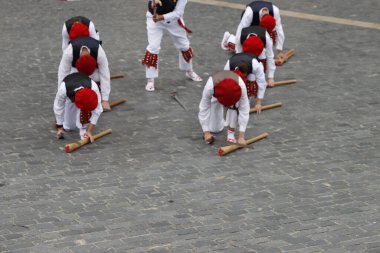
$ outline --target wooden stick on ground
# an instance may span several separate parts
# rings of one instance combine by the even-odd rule
[[[235,144],[232,145],[226,146],[219,148],[218,153],[221,156],[225,155],[234,151],[243,147]],[[251,144],[259,140],[266,138],[269,134],[268,133],[264,133],[250,139],[246,140],[247,145]]]
[[[295,55],[295,49],[292,49],[286,52],[286,54],[287,60],[294,55]]]
[[[297,80],[293,79],[291,80],[287,80],[274,82],[274,86],[273,87],[284,85],[293,84],[297,82]]]
[[[114,101],[110,102],[110,107],[112,108],[121,104],[125,103],[127,100],[128,99],[120,98],[122,99],[118,99]]]
[[[284,57],[278,57],[275,59],[275,63],[277,66],[281,66],[282,65],[287,61],[288,61],[290,57],[292,57],[295,53],[295,49],[292,49],[288,51],[284,54]]]
[[[68,144],[65,147],[65,151],[68,153],[73,151],[81,147],[82,146],[87,144],[90,143],[90,139],[88,138],[87,138],[83,140],[79,140],[79,141],[74,143]],[[93,136],[95,140],[104,136],[112,133],[112,129],[107,129]]]
[[[113,74],[115,75],[111,75],[110,79],[124,78],[126,76],[122,74]]]
[[[283,105],[281,104],[283,103],[280,102],[276,103],[268,105],[262,106],[262,111],[275,108],[280,107]],[[250,113],[254,113],[258,111],[254,108],[251,108],[250,111]]]

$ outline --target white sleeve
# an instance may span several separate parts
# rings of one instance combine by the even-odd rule
[[[263,65],[260,63],[255,59],[253,59],[252,64],[252,69],[254,76],[255,74],[257,84],[258,86],[258,91],[257,98],[259,99],[263,99],[264,97],[265,92],[267,84],[265,79],[264,68],[263,70]]]
[[[165,21],[175,21],[179,19],[184,15],[184,11],[187,3],[187,0],[178,0],[175,9],[171,12],[163,15]]]
[[[65,77],[70,74],[72,65],[73,55],[73,49],[71,45],[69,45],[65,50],[63,53],[60,64],[59,63],[58,76],[58,87],[59,87]]]
[[[275,29],[277,33],[277,37],[276,44],[275,46],[277,50],[283,50],[284,43],[285,37],[282,25],[281,20],[279,9],[278,7],[274,6],[273,7],[274,17],[276,21],[276,25]]]
[[[67,97],[66,92],[66,87],[64,82],[62,82],[61,85],[60,85],[55,98],[54,103],[53,109],[54,111],[56,122],[56,124],[61,125],[63,125],[64,117],[65,102]]]
[[[99,45],[97,60],[99,75],[101,87],[101,90],[102,100],[107,101],[109,100],[109,96],[111,89],[110,82],[110,72],[106,55],[102,47],[102,46]]]
[[[273,43],[271,38],[269,34],[266,31],[266,43],[265,52],[267,63],[267,69],[268,78],[274,78],[274,75],[276,68],[274,60]]]
[[[100,116],[103,111],[101,103],[101,97],[97,84],[93,81],[91,81],[91,85],[92,85],[91,89],[95,91],[97,95],[98,99],[98,104],[97,108],[94,109],[91,113],[90,123],[94,125],[96,125],[98,120]]]
[[[99,35],[97,31],[96,30],[94,23],[91,21],[90,20],[89,29],[90,37],[91,37],[99,41],[100,39],[99,40]]]
[[[62,30],[62,49],[63,53],[64,51],[67,47],[68,46],[70,41],[68,32],[67,31],[66,24],[64,23]]]
[[[237,29],[236,34],[235,49],[236,53],[241,53],[242,51],[242,45],[240,41],[242,29],[250,26],[252,22],[253,16],[253,12],[251,8],[249,7],[248,6],[245,10],[244,14]]]
[[[210,131],[209,126],[210,115],[211,109],[211,101],[214,91],[214,86],[212,77],[209,77],[209,78],[205,86],[203,91],[202,98],[199,105],[199,112],[198,116],[200,124],[202,128],[203,132]]]
[[[238,105],[239,112],[238,119],[239,127],[239,131],[241,132],[245,132],[249,120],[249,116],[250,106],[246,88],[246,86],[243,80],[239,77],[239,84],[241,88],[242,93],[241,97],[239,101],[239,107]]]
[[[228,60],[224,68],[224,70],[228,70],[229,72],[230,68],[230,60]]]

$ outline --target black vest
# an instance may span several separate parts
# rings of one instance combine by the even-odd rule
[[[88,27],[89,27],[91,21],[87,18],[82,16],[76,16],[78,17],[73,17],[66,21],[65,23],[67,30],[68,33],[70,33],[70,31],[74,23],[77,23],[75,22],[79,21]]]
[[[254,25],[259,25],[260,23],[260,18],[259,13],[261,9],[266,7],[269,11],[269,15],[274,16],[273,8],[273,4],[271,2],[259,1],[254,1],[248,5],[252,10],[253,14],[252,23],[251,21],[251,26]]]
[[[263,41],[264,47],[265,49],[266,45],[266,30],[264,27],[256,26],[257,25],[248,27],[242,29],[241,34],[240,40],[241,44],[252,34],[256,35]]]
[[[253,69],[252,63],[253,59],[256,59],[259,63],[259,59],[253,54],[249,53],[244,53],[244,52],[242,53],[238,53],[232,56],[229,60],[230,70],[234,70],[239,67],[240,64],[244,63],[248,65],[248,74],[252,73]]]
[[[71,42],[73,49],[73,55],[72,66],[75,67],[76,67],[76,63],[80,56],[80,51],[83,45],[89,48],[90,50],[90,54],[97,62],[98,51],[100,43],[99,41],[90,37],[80,37]]]
[[[162,4],[162,6],[158,5],[156,6],[157,8],[156,13],[159,15],[163,15],[172,12],[175,8],[178,0],[161,0]],[[149,13],[154,14],[153,10],[151,6],[151,1],[149,1],[148,4]]]
[[[75,99],[75,90],[80,87],[89,88],[91,89],[91,79],[87,76],[83,74],[79,73],[73,73],[71,74],[70,74],[63,79],[63,82],[65,82],[66,92],[67,97],[74,103]]]

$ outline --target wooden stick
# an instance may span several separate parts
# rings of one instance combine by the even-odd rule
[[[111,75],[110,79],[124,78],[126,76],[122,74],[113,74],[115,75]]]
[[[226,146],[219,148],[218,153],[221,156],[225,155],[234,151],[243,147],[238,145],[233,144],[233,145]],[[264,133],[250,139],[246,140],[247,145],[251,144],[259,140],[266,138],[269,134],[268,133]]]
[[[290,57],[292,57],[295,53],[295,49],[292,49],[290,50],[285,53],[283,57],[277,57],[275,60],[275,64],[279,66],[283,65],[286,61],[288,61]]]
[[[65,151],[68,153],[73,151],[81,147],[82,146],[87,144],[90,143],[90,139],[88,138],[87,138],[83,140],[79,140],[79,141],[74,143],[68,144],[65,147]],[[93,136],[95,140],[104,136],[112,133],[112,129],[107,129]]]
[[[262,106],[262,111],[275,108],[280,107],[283,105],[281,104],[283,103],[280,102],[276,103],[268,105]],[[258,111],[254,108],[251,108],[250,111],[250,113],[254,113]]]
[[[297,80],[293,79],[289,80],[286,80],[282,81],[274,82],[274,86],[273,87],[284,85],[293,84],[297,82]]]
[[[111,102],[110,105],[111,109],[112,108],[121,104],[125,103],[127,100],[127,99],[122,98]]]
[[[295,49],[290,49],[292,50],[287,51],[285,54],[287,58],[288,60],[289,58],[289,57],[293,56],[295,53]]]

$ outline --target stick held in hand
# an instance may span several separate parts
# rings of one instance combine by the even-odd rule
[[[297,82],[297,80],[293,79],[289,80],[286,80],[274,82],[274,86],[273,87],[284,85],[293,84]]]
[[[289,60],[289,58],[293,56],[295,53],[295,49],[292,49],[288,51],[284,54],[284,57],[278,57],[275,59],[275,63],[277,66],[281,66],[282,65]]]
[[[118,99],[114,101],[110,102],[110,107],[112,108],[121,104],[125,103],[127,100],[128,99],[122,98],[120,99]]]
[[[84,139],[74,143],[68,144],[65,147],[65,151],[68,153],[74,151],[79,148],[86,144],[90,143],[90,139],[89,138],[85,138],[87,139]],[[112,129],[107,129],[93,136],[95,140],[104,136],[112,133]]]
[[[243,147],[238,145],[233,144],[233,145],[226,146],[219,148],[218,153],[221,156],[225,155],[234,151]],[[269,134],[268,133],[264,133],[250,139],[246,140],[247,145],[251,144],[259,140],[266,138]]]
[[[281,104],[283,103],[279,102],[277,103],[276,103],[268,105],[262,106],[261,111],[262,109],[262,111],[271,109],[275,108],[280,107],[283,105]],[[250,113],[254,113],[257,112],[256,108],[251,108],[250,111]]]

